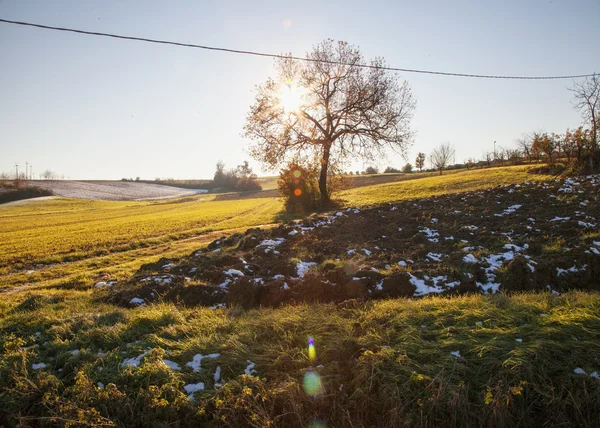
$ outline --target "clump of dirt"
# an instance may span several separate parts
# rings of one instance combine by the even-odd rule
[[[505,291],[524,291],[533,290],[535,286],[531,273],[532,272],[525,258],[521,256],[518,256],[508,263],[505,273],[502,278],[502,289]]]
[[[327,214],[320,214],[270,229],[252,228],[241,234],[223,237],[179,260],[163,259],[143,266],[130,280],[104,292],[106,299],[127,306],[134,296],[152,302],[158,299],[178,301],[186,305],[226,303],[245,307],[270,306],[301,302],[342,302],[348,300],[362,301],[375,298],[414,296],[418,289],[418,295],[505,291],[510,292],[549,288],[555,292],[570,289],[600,290],[600,236],[598,232],[600,221],[599,175],[555,180],[545,183],[529,183],[364,208],[349,208]]]

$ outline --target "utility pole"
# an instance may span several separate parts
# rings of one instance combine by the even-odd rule
[[[29,177],[30,175],[30,180],[33,180],[32,166],[31,163],[29,167],[30,169],[30,173]]]
[[[494,141],[494,162],[497,158],[496,151],[496,141]]]
[[[28,180],[28,173],[29,171],[28,162],[26,162],[25,176],[25,180]]]
[[[19,178],[18,171],[18,164],[15,164],[16,172],[16,174],[15,179],[19,180],[17,179]]]

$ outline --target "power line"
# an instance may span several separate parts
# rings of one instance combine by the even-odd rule
[[[299,61],[312,62],[318,62],[336,65],[351,65],[342,62],[312,59],[285,55],[281,55],[259,52],[209,46],[138,37],[113,34],[109,33],[97,32],[68,28],[57,27],[31,23],[1,19],[0,17],[0,22],[51,30],[121,39],[176,46],[239,54],[273,58],[287,58]],[[547,80],[570,79],[590,77],[596,73],[577,75],[555,76],[513,76],[491,75],[471,74],[412,69],[393,67],[379,66],[364,64],[356,64],[353,66],[364,68],[413,73],[459,77],[494,79],[531,80]]]

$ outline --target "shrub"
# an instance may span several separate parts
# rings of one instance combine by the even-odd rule
[[[413,168],[411,164],[409,163],[408,163],[402,168],[402,172],[405,173],[411,173]]]
[[[365,173],[368,175],[378,174],[378,169],[372,166],[370,166],[366,168]]]
[[[284,204],[287,211],[299,214],[312,211],[318,208],[320,199],[320,192],[318,183],[319,175],[319,168],[316,164],[303,165],[296,161],[292,161],[281,171],[278,181],[278,187],[280,195],[284,198]]]
[[[30,187],[26,187],[20,188],[16,187],[15,190],[12,190],[0,193],[0,203],[3,203],[32,198],[44,196],[51,196],[55,194],[51,190],[45,189],[35,186]]]
[[[240,191],[259,191],[263,189],[258,182],[256,174],[254,174],[247,161],[237,167],[237,168],[226,171],[224,162],[219,161],[216,166],[216,170],[213,181],[213,187],[220,187],[232,189]]]
[[[384,173],[398,173],[401,171],[393,167],[389,166],[384,170]]]

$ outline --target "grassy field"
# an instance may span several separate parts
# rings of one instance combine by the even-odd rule
[[[29,294],[0,303],[2,356],[0,368],[0,423],[24,426],[50,425],[83,426],[312,426],[478,426],[597,426],[600,409],[600,382],[589,374],[600,371],[600,296],[574,292],[557,298],[549,294],[471,296],[331,305],[300,305],[248,311],[232,310],[189,309],[166,303],[131,310],[98,303],[90,293],[57,290]],[[186,365],[198,354],[220,354],[203,360],[198,372]],[[204,387],[189,399],[185,387],[202,382]],[[315,339],[316,359],[310,360],[307,345],[308,337]],[[125,367],[125,360],[138,358],[139,366]],[[577,367],[587,374],[574,373]]]
[[[126,280],[145,263],[187,256],[223,235],[281,221],[281,202],[275,198],[250,198],[218,201],[211,195],[156,202],[111,202],[58,199],[0,206],[0,288],[5,288],[0,303],[0,426],[280,426],[301,427],[492,426],[599,426],[600,410],[600,295],[582,292],[475,295],[318,304],[300,304],[258,309],[190,307],[160,299],[134,309],[110,304],[111,289],[93,287],[97,281]],[[550,181],[553,177],[528,173],[526,166],[460,172],[348,189],[339,196],[346,206],[361,207],[532,181]],[[309,336],[315,340],[316,357],[311,359],[307,343]]]

